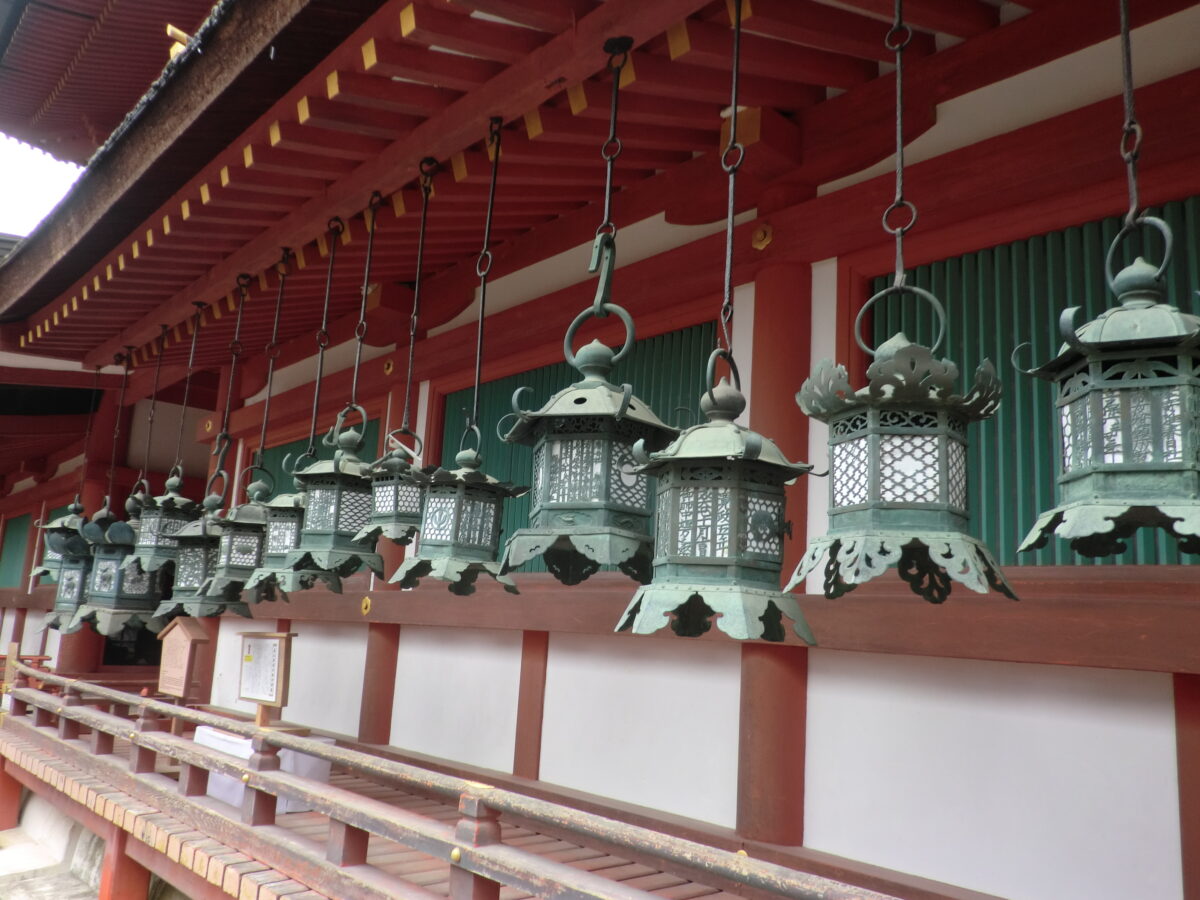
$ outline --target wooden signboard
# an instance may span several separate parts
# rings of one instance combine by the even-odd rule
[[[239,686],[239,699],[258,704],[256,723],[262,726],[270,720],[269,709],[286,707],[290,669],[290,642],[295,633],[243,632],[242,637],[242,649]]]
[[[210,638],[206,629],[196,619],[186,616],[179,616],[170,622],[157,636],[161,644],[161,655],[158,692],[186,700],[191,686],[196,656],[195,652],[197,645],[210,642]]]

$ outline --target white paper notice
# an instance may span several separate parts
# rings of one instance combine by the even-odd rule
[[[240,687],[240,699],[270,705],[279,703],[280,654],[282,639],[277,637],[258,637],[243,635]]]

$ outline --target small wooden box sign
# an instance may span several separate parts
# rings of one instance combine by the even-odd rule
[[[290,658],[290,643],[294,633],[243,632],[242,637],[242,649],[239,688],[239,699],[256,703],[262,706],[281,708],[287,705]]]
[[[196,645],[211,642],[207,630],[196,619],[186,616],[179,616],[172,620],[158,635],[161,645],[161,655],[158,692],[185,700],[191,686],[195,660]]]

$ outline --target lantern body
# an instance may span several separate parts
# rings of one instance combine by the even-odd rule
[[[215,524],[217,512],[223,498],[217,495],[205,499],[205,514],[178,531],[174,583],[171,596],[162,602],[157,611],[158,615],[178,614],[203,617],[219,615],[228,610],[249,617],[249,610],[240,600],[240,582],[223,589],[214,585],[214,579],[220,560],[221,531]]]
[[[162,593],[160,572],[146,572],[137,565],[125,565],[138,536],[130,523],[117,520],[109,512],[106,504],[91,521],[81,526],[80,531],[92,546],[92,563],[82,603],[76,610],[65,630],[69,632],[76,630],[85,622],[91,622],[98,632],[106,636],[116,635],[126,628],[145,627],[156,632],[166,623],[155,616]]]
[[[47,627],[68,631],[75,614],[84,601],[85,590],[90,579],[92,560],[90,545],[80,532],[80,527],[87,521],[82,517],[83,508],[76,498],[66,514],[42,526],[44,533],[45,554],[43,558],[43,573],[52,566],[57,583],[54,607],[46,622]]]
[[[606,380],[615,360],[613,350],[595,340],[572,355],[567,342],[568,361],[584,375],[583,379],[554,395],[539,411],[522,411],[518,404],[523,387],[512,397],[516,421],[503,440],[533,446],[532,500],[529,527],[517,530],[507,541],[503,571],[514,569],[540,555],[555,578],[568,585],[578,584],[604,565],[614,565],[642,584],[650,580],[653,539],[650,533],[650,478],[636,469],[632,446],[639,440],[651,451],[661,450],[678,432],[661,422],[645,403],[632,395],[630,386],[616,387]]]
[[[1162,302],[1164,289],[1154,268],[1140,259],[1113,279],[1121,304],[1075,331],[1072,310],[1065,312],[1059,324],[1066,341],[1058,357],[1030,374],[1056,382],[1059,437],[1059,506],[1041,515],[1020,549],[1029,550],[1045,545],[1053,533],[1069,541],[1073,551],[1092,558],[1123,552],[1126,539],[1141,527],[1162,528],[1175,538],[1182,552],[1200,553],[1200,317],[1183,313]]]
[[[261,561],[245,581],[244,590],[253,590],[257,599],[274,599],[276,593],[310,588],[319,580],[334,592],[341,593],[341,582],[336,574],[316,569],[296,570],[285,564],[287,556],[299,547],[304,520],[306,494],[301,492],[279,495],[263,503],[264,527],[264,541]]]
[[[743,395],[723,380],[700,401],[709,422],[691,427],[660,452],[647,453],[641,444],[633,451],[644,462],[640,470],[658,477],[653,582],[637,590],[617,629],[649,634],[669,624],[680,636],[696,636],[709,630],[713,621],[722,632],[736,639],[784,640],[783,616],[792,619],[794,632],[810,644],[815,642],[795,599],[779,591],[784,536],[790,529],[785,510],[784,486],[811,469],[807,464],[789,462],[772,441],[732,421],[746,408]]]
[[[144,571],[151,572],[176,561],[177,547],[176,535],[188,523],[195,520],[201,511],[199,504],[181,495],[182,478],[177,475],[173,475],[166,480],[166,493],[157,497],[145,497],[140,505],[140,525],[135,546],[124,565],[129,566],[137,565]]]
[[[374,550],[376,537],[357,538],[370,519],[372,504],[372,489],[366,466],[354,453],[361,445],[361,435],[350,428],[337,436],[338,448],[332,460],[319,460],[292,474],[305,496],[305,511],[298,547],[286,555],[284,565],[298,571],[315,569],[328,571],[339,577],[350,575],[364,565],[380,576],[383,571],[382,560]]]
[[[421,486],[409,477],[413,458],[406,448],[401,447],[389,452],[369,467],[371,499],[371,510],[369,520],[355,535],[355,540],[366,543],[382,537],[404,546],[411,542],[420,525],[424,496]]]
[[[1015,599],[990,551],[967,532],[967,423],[992,416],[1000,400],[1000,387],[990,362],[981,363],[969,392],[961,396],[953,393],[959,370],[950,360],[937,360],[930,349],[910,342],[901,332],[880,346],[868,371],[868,385],[856,393],[850,386],[845,368],[824,359],[796,397],[804,413],[829,424],[830,494],[828,534],[811,540],[786,589],[793,590],[825,559],[824,595],[836,598],[894,566],[913,591],[931,602],[944,602],[956,581],[981,594],[993,589]]]
[[[426,497],[421,521],[420,540],[417,554],[405,560],[389,580],[405,588],[413,588],[427,575],[449,582],[449,591],[461,595],[473,594],[477,577],[485,573],[495,578],[511,593],[518,593],[515,583],[502,572],[497,557],[503,501],[506,497],[521,496],[527,489],[499,481],[479,471],[482,462],[476,450],[464,450],[456,456],[457,468],[450,471],[436,466],[410,473],[410,477],[423,488]]]
[[[228,515],[213,517],[212,524],[219,535],[216,563],[206,593],[233,600],[240,596],[245,584],[261,564],[266,537],[266,508],[260,500],[252,500],[230,511]],[[256,602],[262,596],[253,592],[246,599]]]

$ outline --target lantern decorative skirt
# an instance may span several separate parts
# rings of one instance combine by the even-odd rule
[[[405,560],[389,580],[405,588],[414,588],[426,575],[449,582],[448,589],[459,596],[474,593],[476,578],[485,573],[496,579],[509,593],[519,593],[514,582],[502,573],[496,558],[499,541],[501,515],[504,498],[522,496],[528,489],[501,482],[480,471],[482,460],[477,450],[466,449],[456,455],[457,468],[452,470],[436,467],[410,472],[410,477],[425,490],[426,496],[420,531],[418,554]]]
[[[178,491],[182,485],[182,476],[176,469],[165,482],[166,494],[151,498],[147,496],[142,499],[137,543],[125,563],[126,567],[139,566],[143,571],[151,572],[176,561],[177,547],[175,536],[181,528],[196,518],[200,512],[199,504],[181,495]]]
[[[844,367],[823,359],[796,397],[802,412],[829,425],[830,490],[829,533],[811,541],[786,590],[793,590],[824,560],[824,594],[833,599],[894,567],[913,592],[932,603],[944,602],[956,582],[983,594],[990,588],[1016,599],[987,547],[967,532],[967,424],[993,415],[1002,393],[991,362],[985,360],[976,371],[974,383],[965,395],[953,394],[959,371],[950,360],[936,360],[931,349],[910,341],[900,332],[874,350],[866,387],[854,392]],[[917,288],[905,288],[929,298],[941,314],[941,303]]]
[[[103,508],[88,522],[81,526],[80,533],[92,546],[92,566],[82,605],[78,607],[64,631],[73,632],[85,622],[91,622],[99,634],[114,637],[126,628],[144,627],[156,632],[166,623],[155,612],[162,594],[161,571],[145,572],[137,565],[126,567],[125,562],[138,537],[131,524],[116,519],[109,510],[107,497]]]
[[[54,564],[57,583],[54,606],[46,621],[46,626],[66,631],[79,629],[69,629],[70,624],[84,600],[84,590],[90,576],[92,560],[89,544],[79,530],[87,522],[83,515],[83,507],[76,498],[65,515],[55,519],[43,526],[46,551],[44,562]]]
[[[1065,342],[1058,356],[1031,374],[1057,383],[1060,444],[1059,506],[1041,515],[1020,548],[1028,551],[1045,545],[1052,534],[1069,541],[1071,550],[1091,558],[1123,552],[1126,539],[1140,527],[1161,528],[1174,538],[1182,552],[1200,554],[1200,318],[1163,303],[1162,271],[1139,258],[1110,282],[1121,304],[1076,330],[1072,325],[1077,308],[1065,310],[1059,324]]]
[[[384,573],[382,560],[374,550],[375,538],[358,539],[358,535],[368,523],[372,506],[371,484],[367,464],[358,459],[356,452],[362,445],[361,433],[351,428],[338,433],[335,425],[337,451],[331,460],[319,460],[293,472],[293,476],[306,495],[304,517],[298,546],[286,555],[284,565],[295,570],[324,570],[341,577],[352,574],[364,565],[380,576]]]
[[[236,591],[230,596],[212,590],[213,576],[218,566],[221,533],[214,523],[223,498],[217,493],[206,498],[203,504],[205,511],[201,517],[185,526],[177,533],[178,551],[172,596],[162,602],[157,611],[158,615],[180,614],[200,617],[219,615],[228,609],[247,616],[249,612],[245,604],[240,602]]]
[[[812,468],[806,464],[789,462],[772,441],[733,422],[747,404],[741,392],[723,379],[700,399],[708,421],[686,429],[662,451],[647,453],[640,442],[634,449],[643,473],[658,476],[653,583],[638,588],[616,629],[647,635],[669,624],[676,635],[694,637],[709,631],[713,623],[730,638],[781,641],[786,637],[783,618],[791,619],[794,632],[808,643],[816,643],[794,598],[779,591],[784,536],[791,528],[786,519],[784,486]],[[711,385],[714,359],[709,362],[709,381]]]
[[[382,537],[401,545],[409,544],[418,530],[423,503],[423,490],[409,476],[416,456],[406,447],[401,446],[391,450],[369,467],[371,491],[371,513],[368,521],[355,536],[355,540],[369,544]]]
[[[306,496],[304,492],[278,495],[263,503],[265,538],[261,561],[246,580],[244,590],[255,592],[256,600],[275,599],[276,593],[310,589],[320,580],[333,592],[341,593],[341,579],[331,572],[318,569],[297,570],[286,564],[287,557],[299,547],[301,532],[304,522]]]
[[[633,396],[629,384],[618,388],[606,380],[614,364],[628,352],[633,342],[632,320],[622,308],[605,302],[604,309],[615,313],[626,322],[627,340],[619,353],[595,340],[575,354],[570,346],[576,330],[592,310],[588,309],[570,326],[563,346],[567,361],[584,375],[582,380],[557,393],[538,411],[525,411],[518,406],[523,387],[513,395],[514,426],[502,437],[505,441],[533,446],[532,502],[529,527],[517,530],[507,541],[502,571],[508,572],[541,555],[549,571],[563,584],[576,585],[605,565],[613,565],[641,584],[650,581],[653,541],[650,531],[651,502],[649,478],[635,469],[632,447],[639,440],[651,451],[661,450],[678,432],[661,422],[644,402]]]

